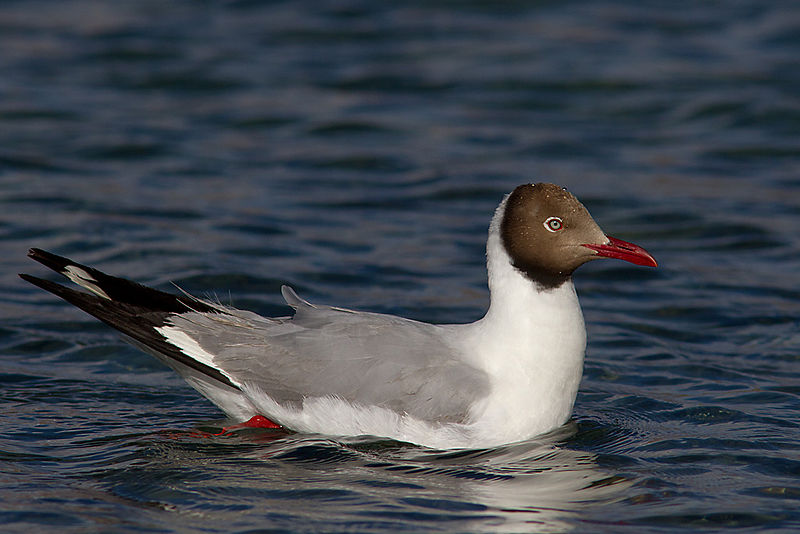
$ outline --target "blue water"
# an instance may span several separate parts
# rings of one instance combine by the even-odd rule
[[[676,2],[412,2],[396,5],[358,0],[341,2],[8,0],[0,5],[0,529],[4,532],[680,532],[693,531],[790,532],[800,529],[800,8],[794,1]],[[124,344],[109,328],[15,277],[18,272],[44,273],[24,256],[35,245],[166,290],[183,289],[268,315],[287,314],[277,289],[287,281],[309,300],[442,322],[475,321],[487,306],[483,249],[489,217],[504,193],[527,181],[554,181],[574,191],[608,233],[647,247],[661,263],[657,271],[609,261],[583,266],[575,276],[590,334],[585,374],[572,422],[548,436],[491,450],[441,452],[390,441],[252,430],[214,436],[227,423],[220,412],[156,360]]]

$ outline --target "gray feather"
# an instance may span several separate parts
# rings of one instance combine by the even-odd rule
[[[459,353],[444,342],[441,330],[452,327],[427,324],[394,316],[313,305],[299,298],[291,288],[284,286],[282,292],[288,304],[297,310],[293,318],[268,319],[250,312],[229,309],[223,314],[187,313],[171,317],[169,321],[196,341],[207,352],[214,355],[213,364],[240,383],[256,386],[283,405],[298,406],[304,398],[334,395],[351,402],[383,407],[428,421],[445,422],[465,422],[471,403],[488,393],[489,383],[485,373],[452,356]]]

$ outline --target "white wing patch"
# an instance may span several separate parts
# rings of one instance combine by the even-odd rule
[[[99,296],[106,299],[111,300],[111,298],[97,285],[97,281],[84,270],[74,265],[67,265],[62,274],[78,285],[87,289]]]
[[[165,337],[168,342],[177,347],[185,354],[197,361],[217,370],[221,373],[237,386],[242,386],[239,382],[228,374],[214,363],[214,356],[202,348],[197,341],[178,328],[170,326],[156,327],[155,330]]]

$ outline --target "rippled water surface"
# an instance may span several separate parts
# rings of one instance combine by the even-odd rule
[[[31,0],[0,3],[0,523],[4,532],[297,532],[320,531],[575,532],[796,531],[800,528],[800,46],[800,8],[796,2],[413,2],[396,5],[364,1],[327,2],[61,1]],[[15,277],[17,272],[44,272],[24,256],[28,246],[48,249],[167,290],[183,289],[268,315],[288,313],[277,290],[288,281],[310,300],[443,322],[475,321],[487,306],[483,249],[489,217],[504,194],[523,181],[563,183],[581,199],[608,233],[646,246],[662,264],[656,271],[609,261],[586,265],[575,276],[590,334],[587,363],[572,422],[548,436],[491,450],[439,451],[383,440],[250,430],[221,434],[222,414],[156,360],[126,345],[109,328]]]

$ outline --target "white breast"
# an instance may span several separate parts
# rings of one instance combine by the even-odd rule
[[[486,316],[478,322],[460,327],[463,351],[467,352],[476,366],[486,371],[491,378],[491,394],[472,407],[471,418],[476,427],[476,439],[509,442],[528,438],[554,428],[567,421],[571,413],[582,374],[586,342],[586,335],[582,311],[571,279],[556,289],[541,291],[513,267],[501,244],[498,232],[491,231],[487,248],[491,304]]]

